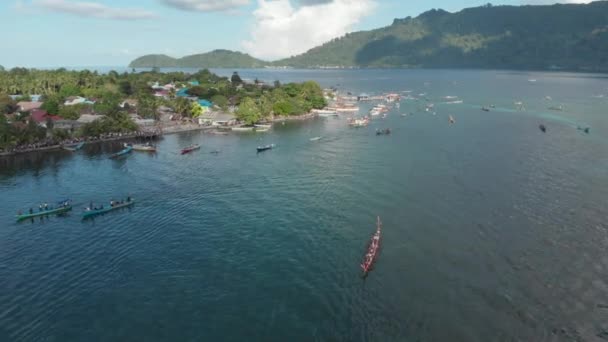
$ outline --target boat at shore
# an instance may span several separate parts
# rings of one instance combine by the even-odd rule
[[[360,266],[361,266],[363,272],[362,276],[366,277],[371,270],[375,261],[376,261],[379,252],[381,235],[381,228],[382,224],[381,223],[379,215],[377,218],[377,225],[375,233],[373,234],[371,238],[362,262]]]
[[[156,146],[148,143],[146,144],[136,144],[132,145],[134,151],[151,152],[156,152]]]
[[[270,150],[274,148],[276,146],[273,144],[269,144],[271,145],[259,146],[257,147],[257,151],[258,153]]]
[[[125,202],[117,204],[112,205],[114,206],[103,207],[99,209],[95,209],[87,208],[83,214],[83,220],[107,213],[118,209],[130,207],[135,204],[135,200],[130,198],[125,201]]]
[[[232,131],[239,132],[250,132],[254,130],[255,128],[255,126],[242,126],[238,127],[232,127]]]
[[[85,144],[85,142],[82,142],[75,145],[66,146],[62,146],[63,149],[69,151],[74,152],[79,150],[82,149]]]
[[[32,211],[31,213],[25,214],[20,214],[16,216],[18,222],[23,220],[46,216],[51,215],[60,215],[72,210],[71,200],[70,202],[69,200],[62,203],[60,207],[52,209],[43,210],[36,212]]]
[[[256,124],[253,126],[257,129],[255,130],[260,129],[269,129],[273,126],[270,124]]]
[[[132,152],[133,148],[132,146],[126,146],[124,149],[118,152],[111,155],[110,156],[109,158],[117,158],[123,156]]]
[[[193,145],[186,147],[181,150],[181,154],[183,155],[199,149],[201,148],[200,145],[196,144],[194,145]]]

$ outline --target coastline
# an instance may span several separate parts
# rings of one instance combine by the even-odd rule
[[[160,134],[154,133],[145,134],[145,131],[132,134],[121,134],[117,136],[113,136],[96,139],[83,139],[87,143],[97,143],[124,140],[136,138],[159,137],[165,135],[197,131],[206,131],[231,129],[233,127],[240,127],[240,125],[232,126],[205,126],[191,123],[193,124],[163,125],[160,126]],[[9,152],[0,152],[0,158],[36,152],[52,151],[61,150],[64,145],[60,144],[56,144],[56,145],[44,146]],[[311,113],[293,116],[279,116],[270,118],[267,122],[274,123],[293,121],[303,121],[312,119],[318,116],[315,112],[309,112]]]

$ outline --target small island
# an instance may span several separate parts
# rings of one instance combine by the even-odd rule
[[[79,142],[142,136],[155,136],[159,134],[211,127],[247,127],[255,124],[310,115],[312,110],[324,108],[327,103],[322,88],[314,81],[282,84],[278,81],[268,84],[257,79],[251,82],[245,82],[236,71],[231,77],[221,77],[205,69],[192,74],[181,72],[162,73],[158,69],[144,72],[119,73],[113,70],[104,75],[94,71],[43,70],[15,68],[9,70],[0,70],[0,155],[54,148]]]

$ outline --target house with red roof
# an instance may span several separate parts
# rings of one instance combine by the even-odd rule
[[[61,120],[61,117],[48,114],[45,110],[39,109],[35,109],[31,111],[31,119],[37,123],[41,125],[45,124],[49,118],[54,121],[55,121]]]

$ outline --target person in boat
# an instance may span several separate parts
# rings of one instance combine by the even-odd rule
[[[85,210],[86,212],[90,212],[92,210],[91,207],[86,207]]]
[[[110,202],[110,206],[113,207],[114,207],[115,203],[112,199]]]
[[[48,210],[48,203],[44,203],[44,209],[47,210]]]
[[[43,204],[40,204],[39,207],[39,211],[41,212],[43,208]]]
[[[29,214],[33,214],[33,208],[30,208],[29,210]]]
[[[131,198],[129,195],[127,198],[127,202],[131,202]]]

